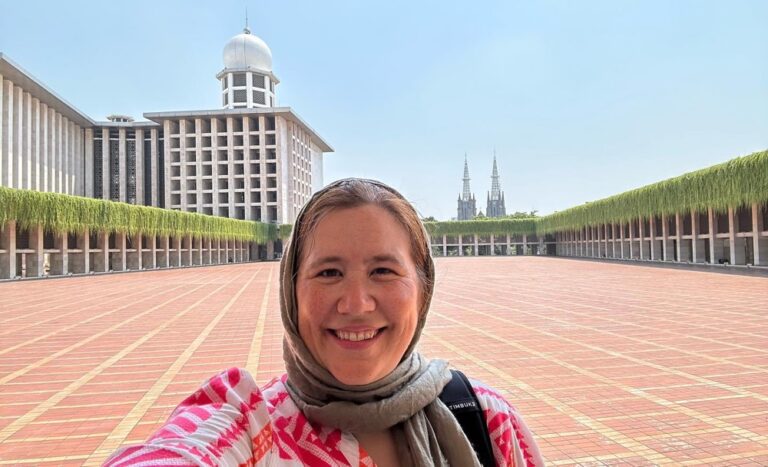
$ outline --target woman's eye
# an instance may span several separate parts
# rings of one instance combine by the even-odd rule
[[[395,272],[391,270],[392,269],[380,267],[382,268],[377,268],[373,270],[373,274],[377,275],[381,275],[392,274]]]
[[[318,276],[328,278],[333,277],[337,277],[341,275],[340,271],[336,269],[327,269],[319,272]]]

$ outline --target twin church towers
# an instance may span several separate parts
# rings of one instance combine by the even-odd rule
[[[495,217],[502,217],[506,215],[505,202],[504,194],[500,188],[498,169],[495,154],[493,161],[491,192],[488,192],[485,216],[490,218]],[[471,220],[477,215],[476,206],[476,197],[471,193],[469,172],[467,159],[465,154],[463,182],[463,189],[461,194],[458,199],[457,220]]]

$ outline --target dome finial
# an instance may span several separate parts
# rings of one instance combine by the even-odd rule
[[[251,31],[248,24],[248,10],[246,5],[245,12],[245,26],[243,32],[246,34],[251,34]]]

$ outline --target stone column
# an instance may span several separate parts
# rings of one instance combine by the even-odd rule
[[[523,234],[523,255],[527,255],[528,253],[528,249],[527,251],[528,246],[527,239],[527,234]]]
[[[477,234],[473,234],[474,246],[474,256],[479,256],[478,236]]]
[[[611,223],[610,226],[610,240],[611,250],[610,257],[614,259],[617,257],[616,252],[616,242],[617,238],[616,234],[615,223]]]
[[[669,220],[666,215],[662,215],[661,222],[662,220],[662,261],[669,261],[669,239],[668,224]]]
[[[27,262],[26,277],[44,277],[44,233],[41,225],[36,225],[29,228],[29,248],[33,250],[32,254],[27,255]]]
[[[577,231],[573,230],[569,232],[569,239],[570,237],[569,246],[569,252],[570,256],[577,256],[578,254],[578,236]]]
[[[677,242],[676,247],[676,257],[678,263],[689,261],[691,254],[690,241],[683,239],[684,233],[684,228],[680,213],[678,211],[675,215],[675,229]]]
[[[715,248],[716,238],[716,225],[714,219],[714,213],[711,207],[708,210],[709,236],[710,240],[710,264],[717,264],[717,260]]]
[[[730,254],[729,263],[732,265],[737,264],[736,241],[736,228],[734,216],[734,209],[729,206],[727,214],[728,215],[729,237],[728,236]]]
[[[492,234],[490,236],[490,254],[491,256],[495,256],[495,236],[496,235]]]
[[[583,233],[583,229],[579,229],[576,233],[577,251],[577,256],[581,257],[582,255],[583,257],[583,243],[582,239]]]
[[[194,265],[202,265],[203,263],[203,238],[201,237],[196,239],[195,238],[195,242],[197,247],[195,251],[195,256],[193,260]]]
[[[157,239],[156,235],[151,235],[147,237],[148,241],[146,245],[142,238],[142,267],[145,269],[155,269],[157,266]]]
[[[161,235],[158,240],[159,240],[159,247],[157,250],[157,259],[156,266],[159,268],[166,268],[170,267],[170,241],[168,235]]]
[[[447,255],[447,235],[443,235],[442,237],[443,247],[443,256],[446,257]]]
[[[768,264],[768,239],[762,243],[760,240],[760,233],[763,227],[760,225],[759,206],[757,203],[752,203],[752,237],[754,256],[754,265],[761,265]]]
[[[54,249],[59,251],[56,253],[51,252],[49,256],[50,260],[50,275],[60,276],[65,275],[69,272],[68,249],[68,237],[66,233],[54,233]]]
[[[506,239],[507,251],[506,253],[508,256],[511,255],[511,238],[510,234],[506,234]]]
[[[191,235],[187,235],[186,239],[186,243],[187,247],[184,253],[184,265],[189,266],[193,265],[194,251],[193,247],[194,243],[194,239]]]
[[[621,259],[625,259],[625,234],[624,225],[622,221],[619,228],[620,230],[620,255]]]
[[[683,243],[686,242],[683,238],[683,224],[681,220],[681,216],[678,211],[675,215],[675,228],[677,240],[676,251],[677,262],[683,262],[682,249]],[[687,252],[686,257],[686,262],[690,253],[690,249],[686,249]]]
[[[653,261],[657,259],[657,254],[658,254],[656,242],[656,225],[655,216],[650,216],[649,221],[649,227],[650,233],[649,231],[650,241],[650,259]]]
[[[127,269],[132,270],[142,270],[142,248],[143,250],[142,241],[143,239],[141,234],[138,233],[131,236],[132,250],[133,251],[127,252]]]
[[[174,237],[173,240],[174,251],[171,254],[171,262],[170,267],[181,267],[183,263],[182,262],[183,253],[182,251],[183,243],[181,237]]]
[[[70,252],[69,257],[69,271],[75,274],[86,274],[90,272],[90,248],[89,229],[85,227],[76,237],[76,250],[80,251],[76,253]]]
[[[115,244],[115,251],[110,251],[111,263],[111,269],[114,271],[125,271],[127,264],[126,239],[126,233],[114,232]]]
[[[275,258],[275,243],[274,241],[270,241],[266,243],[267,249],[267,260],[271,260]]]
[[[12,279],[16,277],[17,267],[16,254],[16,221],[12,220],[5,223],[2,227],[0,234],[0,250],[5,251],[0,254],[0,279]],[[2,89],[0,89],[0,96],[2,93]]]
[[[463,256],[463,235],[459,234],[458,236],[458,240],[459,256]]]
[[[644,221],[641,217],[639,220],[639,240],[640,238],[639,247],[639,254],[641,260],[645,260],[645,251],[644,244],[645,242]]]
[[[109,233],[107,232],[101,231],[97,233],[97,245],[94,253],[93,270],[95,272],[107,272],[109,269]]]
[[[705,240],[699,238],[700,229],[699,224],[698,213],[695,211],[691,211],[691,222],[692,238],[691,242],[692,254],[692,262],[697,263],[706,263],[706,249]]]
[[[602,234],[599,224],[592,228],[593,238],[592,236],[593,242],[593,255],[597,258],[601,258],[603,253],[602,252]]]

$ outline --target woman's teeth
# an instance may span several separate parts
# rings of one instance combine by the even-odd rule
[[[338,338],[342,340],[355,341],[359,341],[371,339],[377,335],[379,331],[377,330],[364,331],[360,332],[355,332],[336,330],[335,334]]]

